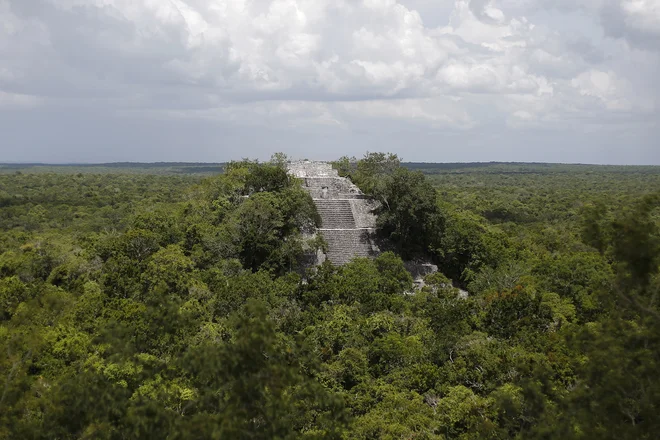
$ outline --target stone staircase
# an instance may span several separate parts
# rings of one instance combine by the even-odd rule
[[[370,200],[348,179],[339,176],[329,163],[302,161],[289,164],[289,172],[303,181],[303,186],[313,199],[321,218],[321,226],[318,231],[324,238],[328,244],[328,253],[323,257],[319,259],[319,263],[327,259],[336,265],[344,264],[356,257],[372,257],[378,255],[378,249],[373,243],[370,237],[375,227],[375,217],[370,213],[372,208]]]
[[[355,221],[350,203],[347,199],[314,199],[317,209],[321,218],[321,229],[356,229]]]
[[[336,265],[341,265],[346,263],[356,257],[374,257],[376,254],[369,238],[370,231],[366,229],[321,229],[321,233],[328,244],[329,251],[326,256],[329,261]]]
[[[376,230],[376,217],[373,213],[378,203],[368,198],[348,179],[340,177],[330,164],[325,162],[300,161],[289,163],[289,173],[302,180],[303,187],[313,199],[321,218],[321,226],[317,232],[321,234],[328,244],[328,252],[324,254],[320,253],[315,256],[317,265],[327,260],[336,265],[342,265],[357,257],[376,257],[380,252],[372,237]],[[437,266],[421,261],[410,261],[405,263],[408,271],[412,274],[417,288],[424,287],[424,275],[438,271]],[[467,297],[467,292],[461,290],[460,297]]]

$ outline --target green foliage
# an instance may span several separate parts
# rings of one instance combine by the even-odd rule
[[[18,306],[29,298],[29,292],[27,287],[17,276],[11,276],[0,279],[0,320],[9,320]]]
[[[399,254],[406,259],[425,258],[437,248],[443,233],[444,221],[436,201],[435,190],[421,172],[414,172],[402,167],[399,159],[396,155],[381,153],[367,153],[363,159],[357,161],[354,170],[350,171],[350,161],[344,157],[334,165],[351,178],[362,191],[371,196],[379,202],[379,207],[374,211],[378,216],[377,223],[378,233]]]
[[[516,336],[519,332],[536,333],[544,331],[551,321],[552,315],[550,307],[542,301],[541,297],[528,289],[519,285],[509,291],[502,291],[485,297],[486,302],[485,315],[483,319],[483,324],[488,333],[506,339]]]
[[[405,258],[409,258],[430,253],[439,242],[442,236],[444,227],[443,220],[436,202],[435,190],[425,178],[421,172],[412,172],[403,168],[398,168],[387,180],[385,186],[374,191],[374,195],[381,201],[380,208],[375,211],[378,215],[377,225],[381,234],[394,244],[398,252]]]
[[[631,288],[638,287],[644,289],[648,287],[651,281],[651,277],[658,273],[660,264],[660,230],[657,217],[653,215],[660,206],[660,192],[645,197],[640,201],[632,212],[626,213],[612,223],[612,231],[611,252],[614,259],[622,266],[618,271],[627,273],[628,278],[624,283]]]
[[[581,168],[534,165],[417,165],[426,175],[406,169],[396,156],[371,152],[361,161],[343,158],[334,166],[381,201],[379,229],[395,246],[374,259],[357,259],[338,268],[328,263],[305,270],[305,258],[325,243],[302,238],[319,223],[313,202],[286,170],[286,157],[278,153],[267,163],[244,161],[227,164],[226,173],[202,179],[155,167],[151,176],[143,168],[100,174],[81,166],[79,174],[37,169],[0,176],[0,415],[0,439],[124,439],[128,438],[347,439],[454,439],[657,438],[660,401],[660,241],[658,195],[648,194],[660,173],[650,168]],[[442,271],[427,275],[418,290],[401,257],[431,256]]]
[[[488,267],[493,268],[509,260],[510,248],[508,237],[500,230],[489,225],[475,214],[454,210],[445,210],[445,228],[441,239],[437,245],[436,252],[439,264],[447,275],[454,279],[464,281],[471,280],[477,272]]]
[[[585,321],[593,319],[601,309],[600,301],[603,296],[607,295],[613,284],[614,273],[607,261],[597,253],[589,252],[578,252],[568,255],[561,255],[547,256],[541,259],[533,271],[543,290],[556,293],[561,297],[570,300],[577,308],[580,318]]]
[[[336,161],[332,162],[332,167],[338,171],[339,176],[344,177],[349,177],[355,169],[358,160],[354,157],[350,158],[348,156],[344,156]]]
[[[585,358],[577,368],[581,379],[571,394],[567,403],[570,420],[579,434],[579,438],[602,438],[649,439],[655,437],[658,428],[657,409],[660,402],[660,387],[657,377],[660,366],[660,358],[657,348],[660,344],[657,321],[640,323],[613,319],[605,319],[600,322],[584,327],[577,332],[571,342],[579,352],[584,353]],[[589,386],[597,383],[607,384],[604,386]]]
[[[200,218],[197,222],[187,227],[186,238],[186,247],[195,253],[197,259],[207,262],[221,258],[238,258],[244,267],[253,270],[266,269],[278,274],[299,269],[306,253],[315,253],[318,242],[305,242],[301,233],[310,231],[321,222],[312,200],[303,190],[296,179],[287,174],[285,163],[276,161],[266,164],[248,161],[228,163],[226,174],[204,182],[200,190],[200,198],[186,209],[185,213],[197,212]],[[198,225],[205,220],[213,225]]]

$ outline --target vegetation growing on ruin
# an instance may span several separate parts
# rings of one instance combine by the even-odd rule
[[[656,438],[660,422],[660,275],[660,169],[651,167],[605,167],[531,164],[464,165],[402,164],[395,155],[369,154],[359,161],[343,158],[334,165],[380,203],[378,231],[393,247],[374,260],[358,259],[339,268],[326,264],[304,275],[305,256],[324,244],[303,238],[319,221],[312,200],[286,171],[282,155],[267,163],[245,161],[227,164],[224,174],[204,177],[166,167],[100,170],[15,168],[0,174],[0,403],[0,439],[236,438],[447,439]],[[401,258],[433,260],[440,268],[415,295]]]

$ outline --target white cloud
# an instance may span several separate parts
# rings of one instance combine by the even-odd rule
[[[603,23],[608,34],[615,37],[623,37],[628,39],[632,43],[648,49],[660,50],[660,0],[619,0],[617,1],[605,2],[601,11]]]
[[[527,74],[524,67],[510,65],[517,60],[508,58],[510,49],[525,46],[524,37],[531,25],[515,19],[505,19],[503,12],[487,3],[476,18],[466,1],[457,2],[453,26],[438,31],[426,28],[419,14],[393,1],[366,0],[362,2],[293,0],[214,2],[176,0],[171,2],[114,0],[85,1],[81,0],[51,0],[24,14],[25,20],[36,20],[44,26],[51,40],[50,57],[63,70],[71,67],[94,84],[99,77],[111,78],[113,91],[137,84],[164,84],[202,86],[216,93],[250,95],[256,100],[263,98],[262,93],[312,92],[313,99],[372,99],[396,96],[427,97],[435,93],[499,88],[509,91],[530,87],[539,80]],[[484,53],[472,55],[469,46],[481,38]],[[455,79],[462,69],[468,73],[466,78]],[[8,20],[12,29],[20,25]]]
[[[115,113],[226,122],[245,126],[280,127],[306,131],[331,128],[351,131],[372,121],[395,121],[408,127],[449,128],[465,131],[498,123],[506,130],[533,126],[559,130],[586,118],[594,124],[612,125],[611,113],[622,127],[636,116],[646,118],[657,108],[660,97],[654,80],[660,63],[660,0],[589,0],[567,1],[487,0],[457,0],[449,7],[427,0],[0,0],[0,97],[3,109],[45,105],[72,109],[101,108]],[[545,20],[541,11],[552,11],[577,22],[568,33],[559,21]],[[580,31],[582,22],[585,30],[600,22],[601,34]],[[447,16],[430,15],[439,10]]]
[[[632,104],[626,100],[624,91],[629,88],[625,82],[617,78],[614,72],[606,72],[592,69],[579,75],[571,81],[571,85],[577,89],[582,96],[587,96],[596,98],[602,101],[608,109],[617,110],[629,110]]]
[[[609,37],[620,39],[624,39],[630,44],[638,48],[653,51],[660,51],[660,0],[501,0],[526,11],[535,10],[556,10],[566,14],[577,11],[588,17],[592,17],[599,22],[605,34]]]
[[[14,110],[19,109],[28,109],[36,107],[40,105],[43,101],[38,97],[29,95],[10,93],[4,92],[0,90],[0,109],[10,109]]]

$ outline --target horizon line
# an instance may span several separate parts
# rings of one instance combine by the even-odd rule
[[[195,161],[191,162],[179,161],[156,161],[152,162],[136,161],[93,162],[15,162],[11,161],[7,162],[0,162],[0,167],[9,166],[13,167],[22,166],[86,166],[84,167],[103,166],[134,165],[158,165],[162,166],[173,165],[216,165],[214,166],[224,165],[235,160],[220,162],[203,162]],[[445,165],[468,164],[493,164],[516,165],[564,165],[587,166],[605,166],[646,167],[658,167],[660,164],[628,164],[606,163],[566,162],[510,161],[463,161],[446,162],[424,161],[401,161],[400,164],[420,164],[433,165],[438,164]],[[333,160],[324,160],[302,159],[300,160],[291,160],[288,162],[299,162],[307,160],[315,162],[324,162],[329,163]],[[258,161],[261,163],[267,163],[267,161]]]

